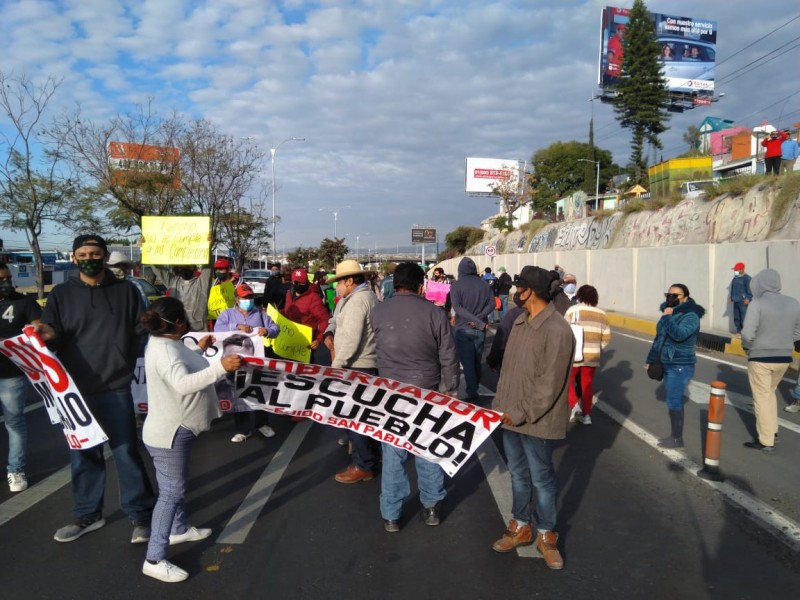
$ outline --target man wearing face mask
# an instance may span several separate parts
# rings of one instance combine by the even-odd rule
[[[564,293],[570,301],[570,306],[576,304],[575,297],[577,290],[577,280],[575,275],[571,274],[565,274],[563,277],[563,289]]]
[[[132,277],[131,274],[133,264],[131,260],[121,252],[117,251],[112,251],[109,256],[107,264],[109,269],[118,279],[126,280],[133,284],[139,292],[145,310],[149,307],[150,303],[145,291],[138,279]]]
[[[739,262],[733,266],[734,277],[731,281],[728,298],[728,303],[732,305],[734,326],[736,330],[735,336],[740,337],[748,305],[752,301],[753,295],[750,287],[751,277],[745,273],[745,263]]]
[[[208,321],[207,317],[209,293],[212,282],[212,265],[201,266],[200,272],[196,272],[195,265],[177,265],[170,268],[153,265],[152,270],[170,291],[170,296],[179,299],[183,304],[189,320],[190,331],[208,332]]]
[[[289,320],[311,327],[312,331],[312,341],[309,347],[311,351],[310,363],[315,364],[320,364],[317,351],[323,343],[324,334],[329,324],[329,312],[323,303],[321,294],[317,285],[309,283],[308,273],[305,269],[299,268],[293,270],[291,274],[292,289],[287,292],[281,314]]]
[[[28,485],[25,473],[27,432],[24,410],[27,398],[31,389],[27,378],[17,366],[4,355],[0,354],[0,402],[9,440],[7,479],[11,493],[27,490]],[[36,301],[17,292],[14,287],[11,272],[5,263],[0,263],[0,337],[5,339],[21,335],[23,327],[30,323],[37,323],[42,312]]]
[[[80,274],[53,288],[36,329],[50,348],[54,350],[74,381],[95,418],[107,435],[119,481],[121,509],[134,525],[130,543],[145,543],[149,538],[154,496],[139,450],[131,388],[135,363],[146,341],[146,333],[139,323],[142,306],[137,289],[127,281],[119,280],[105,267],[108,255],[106,241],[98,235],[80,235],[73,242],[73,260]],[[106,463],[102,444],[85,450],[70,450],[73,499],[73,522],[58,530],[53,538],[59,542],[71,542],[106,525],[102,515],[106,475]]]
[[[235,293],[235,287],[229,261],[223,257],[214,261],[214,279],[209,293],[208,302],[208,312],[209,328],[213,330],[215,321],[224,310],[234,307],[236,302]]]

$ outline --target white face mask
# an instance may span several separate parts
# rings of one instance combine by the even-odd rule
[[[119,279],[124,279],[126,278],[126,274],[125,270],[117,267],[109,267],[109,268],[115,276]]]
[[[564,292],[568,294],[574,294],[576,291],[577,287],[575,283],[567,283],[564,288]]]

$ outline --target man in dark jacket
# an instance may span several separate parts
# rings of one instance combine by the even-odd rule
[[[513,286],[513,281],[511,277],[507,272],[505,267],[501,266],[498,270],[500,274],[497,281],[497,295],[500,300],[500,308],[497,315],[497,321],[501,322],[508,308],[508,299],[510,291]]]
[[[505,534],[491,546],[498,552],[508,552],[519,546],[533,543],[532,524],[535,518],[537,529],[537,547],[550,569],[563,569],[563,560],[557,547],[558,535],[556,531],[558,487],[552,457],[554,441],[566,437],[568,414],[568,386],[574,353],[575,340],[569,325],[551,303],[552,285],[558,275],[537,267],[525,266],[520,274],[514,301],[527,312],[516,319],[505,351],[504,362],[492,408],[503,414],[503,442],[512,483],[512,519]],[[532,505],[535,489],[535,511]]]
[[[79,276],[53,288],[37,329],[50,348],[54,350],[73,379],[90,410],[107,436],[118,474],[122,510],[134,525],[131,543],[143,543],[149,540],[154,494],[139,451],[131,389],[134,367],[147,336],[138,323],[142,307],[137,289],[128,281],[117,279],[105,266],[109,254],[105,240],[97,235],[80,235],[73,242],[73,262],[78,266]],[[70,542],[105,525],[102,514],[106,473],[106,464],[102,444],[88,449],[70,451],[74,521],[56,532],[54,539],[60,542]]]
[[[494,311],[494,295],[491,287],[478,276],[476,265],[472,259],[465,257],[460,261],[457,281],[452,284],[450,295],[451,306],[455,313],[455,342],[461,364],[463,368],[466,387],[465,401],[475,402],[479,400],[478,389],[480,381],[481,364],[487,326],[487,317]]]
[[[307,269],[298,268],[293,270],[291,276],[292,289],[286,293],[284,305],[281,314],[289,320],[309,326],[312,330],[311,334],[312,338],[310,346],[312,364],[318,364],[316,352],[323,343],[324,334],[328,326],[330,317],[329,312],[323,302],[321,294],[317,285],[309,283]],[[330,364],[329,359],[325,364]]]
[[[394,274],[395,293],[392,298],[377,305],[372,314],[372,322],[376,340],[378,375],[420,387],[454,395],[458,389],[459,365],[447,315],[438,307],[421,297],[425,275],[423,269],[415,263],[406,262],[398,265]],[[380,506],[386,532],[399,532],[399,521],[404,498],[411,492],[405,465],[409,452],[383,442]],[[415,456],[418,487],[423,508],[421,518],[430,527],[440,523],[440,502],[445,498],[444,473],[440,466]]]

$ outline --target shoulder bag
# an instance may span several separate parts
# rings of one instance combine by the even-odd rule
[[[570,323],[570,327],[575,338],[575,353],[573,362],[582,362],[584,359],[583,355],[584,337],[584,331],[578,320],[579,309],[575,309],[572,314],[572,319]]]
[[[661,358],[661,353],[663,346],[663,340],[661,345],[660,345],[653,362],[648,365],[647,369],[647,373],[650,378],[657,381],[662,381],[664,376],[664,367]]]

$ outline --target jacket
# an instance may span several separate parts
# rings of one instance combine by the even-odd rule
[[[213,383],[226,373],[220,361],[209,364],[200,351],[192,351],[180,341],[152,335],[145,351],[145,367],[147,383],[148,411],[142,434],[144,443],[155,448],[170,448],[176,431],[181,425],[196,435],[209,429],[212,420],[222,415]]]
[[[48,342],[48,346],[55,351],[83,395],[92,394],[129,387],[132,380],[135,364],[146,342],[147,334],[138,322],[142,307],[138,291],[129,281],[117,279],[108,269],[99,285],[90,286],[77,277],[72,277],[52,289],[40,320],[52,326],[55,331],[55,339]]]
[[[294,298],[292,290],[287,291],[283,308],[280,312],[283,316],[292,321],[306,325],[312,328],[312,339],[322,343],[324,333],[328,326],[330,314],[324,303],[318,286],[312,284],[306,292]]]
[[[800,340],[800,303],[794,298],[781,294],[781,281],[779,273],[773,269],[765,269],[752,278],[751,285],[754,298],[748,307],[741,333],[743,346],[751,361],[768,358],[781,360],[774,362],[791,362],[793,342]]]
[[[764,158],[772,158],[781,156],[781,148],[783,141],[787,139],[787,137],[783,132],[779,132],[779,136],[774,139],[768,137],[761,141],[761,145],[766,149],[765,151]]]
[[[487,321],[488,315],[495,311],[495,303],[493,289],[477,275],[477,267],[472,259],[465,257],[460,262],[458,268],[458,280],[452,284],[450,292],[450,301],[456,316],[454,329],[472,329],[468,322],[474,323],[477,329],[482,330],[484,325]]]
[[[531,320],[528,313],[521,314],[514,322],[503,358],[503,365],[492,409],[507,414],[515,425],[503,427],[515,432],[544,439],[563,439],[566,435],[568,419],[568,384],[570,377],[575,346],[575,339],[567,322],[551,303]]]
[[[745,299],[751,301],[753,297],[750,284],[751,284],[751,276],[745,273],[740,277],[735,277],[731,280],[729,298],[733,302],[743,302]]]
[[[377,305],[372,314],[372,321],[376,342],[379,375],[419,387],[432,390],[453,392],[458,390],[460,367],[453,337],[447,316],[440,308],[418,295],[406,291],[396,292],[393,297]]]
[[[646,363],[650,365],[654,362],[656,355],[660,353],[662,364],[667,365],[687,365],[696,363],[695,345],[697,336],[700,330],[700,320],[705,313],[705,309],[699,305],[690,297],[684,302],[675,307],[671,315],[664,314],[658,321],[656,336],[647,355]],[[659,309],[663,312],[666,307],[666,303],[662,303]]]
[[[157,266],[152,266],[153,271],[169,290],[171,294],[182,302],[186,311],[192,331],[208,331],[208,325],[207,317],[209,293],[212,282],[212,269],[209,265],[202,267],[199,275],[186,280],[175,274],[169,269]]]
[[[583,330],[583,361],[575,362],[575,366],[600,367],[601,351],[607,347],[611,339],[611,331],[606,312],[596,307],[581,303],[572,306],[565,312],[565,319],[569,324],[573,324],[573,316],[575,321]]]
[[[368,283],[360,285],[346,296],[339,301],[332,320],[333,324],[335,356],[331,366],[353,369],[373,369],[377,367],[377,357],[374,334],[371,319],[372,312],[377,302],[375,296],[372,292]]]

